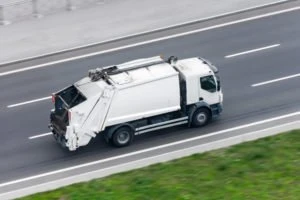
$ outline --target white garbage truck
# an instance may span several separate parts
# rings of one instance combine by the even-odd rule
[[[90,140],[100,134],[102,134],[107,142],[115,146],[120,147],[126,146],[132,143],[134,136],[152,131],[185,124],[189,127],[200,127],[205,125],[213,119],[219,116],[222,111],[223,95],[218,74],[218,69],[210,62],[200,57],[195,57],[182,59],[172,56],[165,60],[160,56],[138,59],[121,64],[104,67],[100,67],[89,71],[87,76],[60,91],[52,94],[52,100],[55,108],[51,110],[49,127],[58,143],[72,151],[88,144]]]

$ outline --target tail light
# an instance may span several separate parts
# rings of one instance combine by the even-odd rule
[[[52,103],[55,103],[55,94],[52,94]]]

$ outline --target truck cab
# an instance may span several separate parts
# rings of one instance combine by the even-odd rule
[[[186,96],[185,94],[186,101],[186,105],[191,105],[203,102],[208,105],[213,105],[221,103],[223,100],[223,94],[221,90],[220,79],[218,75],[218,71],[216,67],[207,61],[201,58],[188,58],[190,59],[185,59],[178,61],[174,64],[173,63],[174,67],[179,71],[180,77],[185,83],[186,91]]]

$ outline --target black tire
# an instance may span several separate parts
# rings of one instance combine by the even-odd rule
[[[132,143],[134,135],[134,133],[133,129],[127,126],[123,126],[123,127],[118,128],[113,134],[111,141],[114,146],[118,147],[122,147],[130,145]]]
[[[200,108],[196,110],[193,115],[192,120],[192,126],[197,127],[201,127],[207,125],[210,120],[211,120],[211,115],[210,111],[206,108]]]

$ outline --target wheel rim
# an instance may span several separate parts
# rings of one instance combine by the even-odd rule
[[[118,143],[122,144],[126,144],[129,140],[130,139],[130,135],[129,132],[125,131],[123,131],[119,133],[117,138],[118,142]]]
[[[206,122],[207,118],[206,114],[202,112],[197,115],[197,120],[200,124],[204,124]]]

